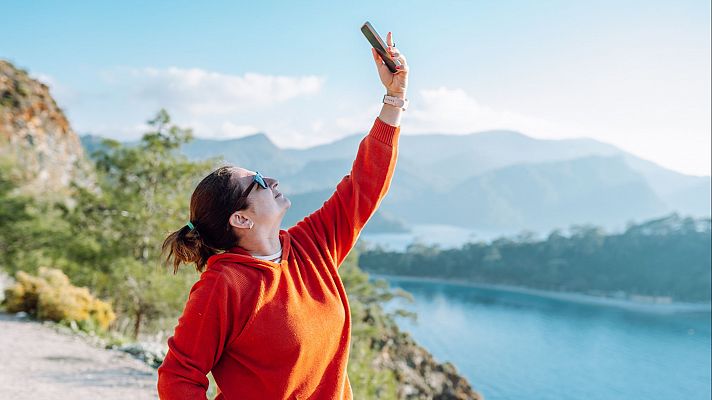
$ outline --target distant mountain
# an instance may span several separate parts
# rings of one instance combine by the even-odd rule
[[[281,224],[285,227],[293,226],[305,217],[320,208],[329,197],[334,193],[334,189],[332,189],[288,196],[292,204]],[[363,232],[365,233],[388,232],[392,233],[403,232],[407,232],[408,230],[405,224],[400,220],[390,215],[379,210],[372,216]]]
[[[622,153],[616,147],[590,139],[547,140],[535,139],[513,131],[499,130],[501,131],[488,131],[466,135],[427,134],[417,135],[402,135],[400,139],[399,167],[428,180],[434,180],[433,184],[437,187],[445,187],[462,181],[461,175],[472,176],[487,171],[514,164],[562,160],[593,155],[608,156]],[[353,159],[361,139],[364,135],[353,135],[332,143],[300,151],[290,150],[290,156],[304,160],[343,158]]]
[[[80,143],[85,152],[89,157],[95,151],[103,148],[102,142],[104,138],[100,136],[91,134],[85,134],[80,136],[79,135]]]
[[[635,157],[624,152],[623,156],[627,164],[646,178],[646,180],[659,197],[673,210],[679,211],[699,216],[710,216],[710,197],[711,181],[710,176],[693,176],[681,174],[662,167],[652,162]]]
[[[398,164],[391,189],[380,210],[397,222],[451,224],[477,229],[546,231],[583,223],[593,223],[609,228],[620,228],[630,221],[651,218],[674,211],[685,215],[710,216],[710,178],[684,175],[639,158],[614,146],[591,139],[571,139],[551,140],[535,139],[514,131],[499,130],[462,135],[429,134],[423,135],[401,135]],[[295,214],[312,212],[326,200],[342,177],[349,172],[363,134],[348,136],[333,142],[305,149],[281,149],[262,133],[238,139],[226,140],[196,139],[181,150],[193,160],[222,155],[226,162],[256,170],[279,179],[284,192],[292,199],[294,220],[299,220]]]
[[[237,139],[227,140],[195,139],[183,146],[182,150],[190,159],[200,160],[215,156],[222,156],[227,161],[239,166],[258,171],[266,175],[278,177],[288,174],[301,167],[302,163],[286,155],[284,151],[275,145],[266,135],[260,133]]]
[[[645,219],[663,214],[669,209],[653,191],[642,176],[630,168],[621,157],[606,157],[590,156],[572,160],[521,164],[504,167],[470,177],[446,190],[428,193],[405,203],[388,199],[384,200],[382,210],[390,212],[409,222],[416,223],[445,224],[486,229],[502,229],[511,230],[521,228],[544,232],[556,227],[595,222],[605,226],[622,228],[627,221]]]
[[[684,210],[688,213],[694,215],[710,215],[710,200],[711,184],[710,177],[693,177],[695,180],[688,185],[663,197],[666,202],[673,210]]]
[[[281,186],[289,193],[311,193],[311,191],[322,191],[325,187],[328,191],[332,191],[341,180],[350,170],[353,162],[353,158],[342,158],[338,159],[332,159],[312,160],[308,161],[299,168],[295,169],[288,174],[278,177]]]

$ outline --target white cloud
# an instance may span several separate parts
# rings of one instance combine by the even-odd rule
[[[684,129],[684,120],[669,129],[677,135],[671,139],[670,135],[651,132],[643,127],[642,119],[632,119],[633,123],[626,125],[620,123],[614,127],[598,122],[611,120],[590,109],[585,118],[568,115],[562,111],[556,122],[511,111],[491,108],[481,104],[463,89],[440,87],[420,91],[403,119],[403,134],[436,133],[465,134],[488,130],[504,129],[517,131],[526,135],[542,139],[554,139],[588,137],[614,145],[639,157],[650,160],[663,166],[686,173],[709,175],[709,136],[698,136],[699,129]],[[707,149],[707,156],[700,150],[697,157],[690,157],[691,149],[679,146],[680,141],[694,142],[693,136],[699,139],[698,149]],[[703,129],[709,132],[709,119]],[[654,116],[647,116],[650,121]]]
[[[511,111],[491,108],[484,105],[464,90],[460,88],[437,87],[439,88],[424,89],[409,95],[410,106],[403,114],[401,123],[403,135],[429,134],[469,134],[489,130],[514,130],[529,136],[549,139],[580,136],[580,132],[562,124],[528,116]],[[321,135],[314,137],[319,144],[330,141],[348,134],[366,131],[379,112],[382,106],[379,102],[364,106],[352,105],[347,114],[336,115],[324,124],[330,129],[321,129],[330,132],[331,139]],[[317,144],[312,142],[308,145]]]
[[[173,67],[163,69],[149,68],[134,69],[119,68],[103,73],[104,81],[128,88],[128,95],[141,102],[147,102],[158,107],[165,107],[195,117],[229,115],[263,109],[294,98],[316,94],[323,88],[325,78],[316,76],[287,77],[250,73],[242,75],[234,75],[208,71],[197,68],[185,69]]]
[[[347,134],[351,134],[369,129],[371,124],[379,114],[382,107],[382,104],[375,104],[365,107],[352,108],[348,115],[338,117],[334,118],[332,125],[332,131],[338,132],[341,136]]]
[[[197,137],[223,139],[239,137],[260,132],[272,133],[276,130],[280,131],[278,139],[298,135],[309,137],[307,133],[285,115],[285,111],[300,106],[300,102],[284,105],[288,100],[312,98],[323,90],[326,78],[314,75],[294,76],[283,76],[252,73],[238,74],[226,74],[195,68],[184,69],[175,67],[162,69],[150,67],[140,68],[114,67],[100,72],[95,76],[96,82],[80,92],[63,90],[64,95],[57,96],[64,106],[68,106],[70,120],[77,132],[85,133],[89,132],[122,140],[135,140],[147,131],[146,120],[154,116],[161,107],[168,110],[174,123],[182,127],[192,128]],[[63,87],[50,77],[42,74],[41,79],[54,87]]]
[[[453,88],[440,87],[435,89],[425,89],[420,91],[418,96],[411,100],[411,105],[403,119],[403,131],[414,134],[427,133],[467,134],[485,130],[500,129],[516,130],[528,135],[551,138],[556,137],[572,136],[573,132],[567,131],[557,124],[538,118],[534,118],[505,110],[496,110],[481,104],[464,90],[459,88]]]

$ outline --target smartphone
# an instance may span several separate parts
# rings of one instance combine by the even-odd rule
[[[367,20],[361,28],[362,33],[364,34],[366,38],[381,57],[384,62],[389,69],[393,73],[397,72],[396,66],[402,64],[397,60],[393,60],[390,56],[387,51],[387,45],[381,38],[371,24]]]

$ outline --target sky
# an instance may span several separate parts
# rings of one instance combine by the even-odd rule
[[[145,122],[165,107],[178,125],[192,128],[196,137],[233,138],[263,132],[279,147],[304,148],[368,130],[378,114],[384,92],[368,44],[359,28],[368,20],[384,38],[389,30],[409,65],[409,108],[402,117],[402,135],[433,133],[465,134],[494,129],[510,129],[541,139],[587,137],[606,142],[675,171],[695,175],[710,175],[711,122],[710,1],[671,1],[371,1],[347,2],[131,1],[4,1],[0,7],[0,56],[46,83],[76,132],[133,141],[148,129]]]

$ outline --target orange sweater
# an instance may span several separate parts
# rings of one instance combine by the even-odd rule
[[[370,132],[361,142],[350,175],[345,176],[322,207],[288,230],[279,233],[283,251],[281,263],[258,260],[239,247],[209,258],[206,269],[192,288],[186,306],[173,335],[168,341],[169,351],[158,372],[158,391],[161,399],[205,399],[208,386],[207,373],[211,371],[221,392],[216,399],[236,400],[269,399],[352,399],[353,395],[347,374],[351,331],[351,319],[347,297],[337,270],[357,240],[361,230],[377,208],[389,188],[396,163],[399,127],[393,127],[377,118]]]

